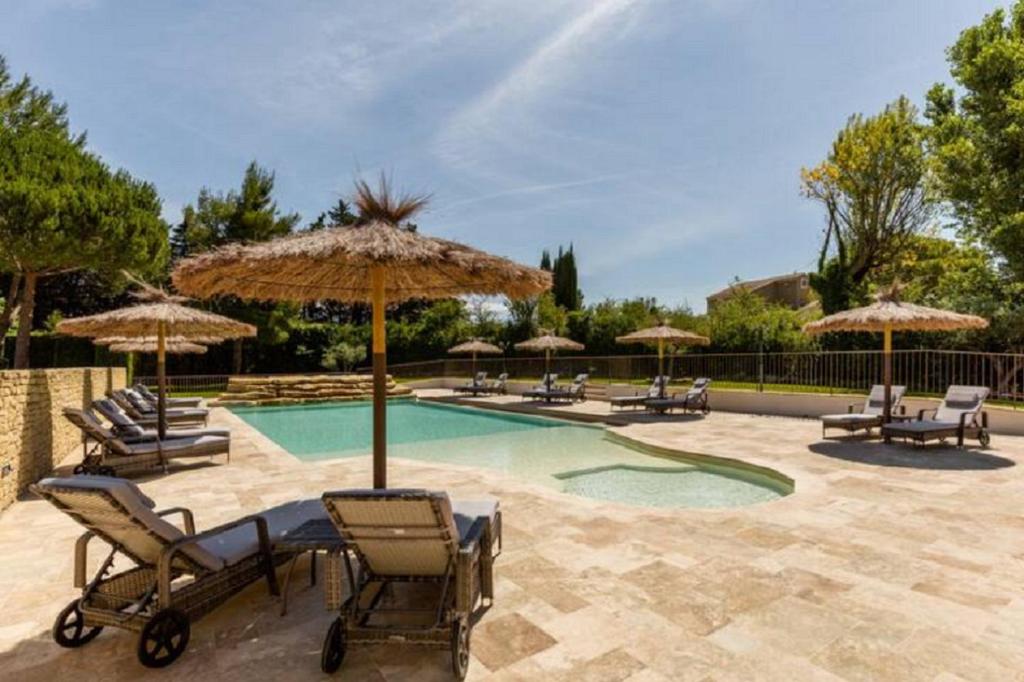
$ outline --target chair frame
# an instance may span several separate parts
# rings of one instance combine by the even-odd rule
[[[100,496],[141,530],[165,545],[156,564],[144,561],[47,490],[33,485],[32,491],[46,499],[88,529],[75,544],[74,587],[81,589],[81,596],[69,603],[58,616],[53,627],[53,638],[63,647],[76,648],[89,642],[108,626],[139,633],[137,652],[140,662],[147,667],[165,667],[178,658],[186,649],[192,622],[200,619],[256,580],[266,579],[271,595],[279,594],[275,568],[289,558],[289,554],[275,553],[270,542],[266,520],[256,513],[196,534],[193,513],[185,507],[175,507],[154,512],[161,517],[181,513],[186,536],[169,543],[135,517],[107,490],[82,490],[76,487],[56,488],[60,496]],[[258,551],[242,560],[214,571],[202,566],[183,553],[184,547],[252,523],[258,538]],[[95,536],[110,544],[111,550],[91,579],[87,579],[88,545]],[[111,574],[112,563],[119,554],[135,563],[133,567]],[[176,587],[175,579],[192,575],[192,581]],[[165,645],[167,654],[162,658],[158,656]]]
[[[464,679],[469,663],[469,637],[476,605],[479,600],[481,610],[493,600],[493,544],[495,530],[485,518],[477,518],[452,552],[444,575],[374,575],[357,542],[345,529],[385,527],[390,526],[354,526],[344,522],[330,502],[331,494],[327,492],[323,497],[328,513],[348,546],[328,553],[327,562],[325,596],[328,610],[338,610],[339,615],[331,624],[324,642],[321,665],[324,672],[331,673],[340,667],[348,644],[375,645],[393,641],[451,651],[452,671],[458,680]],[[436,604],[429,609],[397,608],[380,605],[394,583],[427,583],[437,585],[440,593]],[[369,620],[378,614],[410,614],[432,614],[432,620],[426,625],[372,625]],[[438,498],[425,496],[423,492],[394,493],[398,499],[408,496],[430,500],[439,530],[448,529]],[[345,499],[381,502],[381,498],[368,495],[363,498],[349,494]],[[388,541],[422,541],[422,537],[404,537],[397,535]],[[455,545],[455,538],[446,532],[437,541]],[[354,556],[359,570],[354,569],[344,553],[346,549]]]

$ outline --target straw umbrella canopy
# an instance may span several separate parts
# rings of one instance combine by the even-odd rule
[[[650,345],[656,345],[658,349],[658,371],[659,377],[664,376],[664,349],[666,344],[709,345],[710,341],[707,337],[691,332],[670,327],[665,321],[658,326],[642,329],[616,338],[616,342],[621,344],[640,343]],[[659,391],[662,398],[665,394],[665,384],[659,379]]]
[[[485,354],[500,355],[503,351],[497,346],[483,341],[479,339],[473,339],[448,349],[449,354],[472,354],[472,372],[475,376],[476,370],[476,362],[478,354]]]
[[[892,354],[892,331],[947,331],[986,328],[989,322],[981,317],[903,302],[899,299],[902,288],[899,284],[895,284],[887,290],[877,293],[875,302],[868,306],[843,311],[803,325],[804,333],[815,334],[844,331],[883,332],[883,376],[885,401],[883,419],[887,423],[891,418]]]
[[[136,343],[143,343],[155,346],[158,339],[154,336],[107,336],[92,339],[95,345],[110,346],[121,344]],[[225,339],[221,337],[197,335],[195,336],[167,336],[164,341],[168,346],[176,344],[186,343],[199,344],[206,346],[222,343]]]
[[[550,359],[551,353],[560,350],[564,350],[579,351],[585,348],[583,344],[564,337],[557,336],[546,330],[540,330],[545,333],[540,336],[515,344],[516,350],[523,350],[539,352],[542,351],[545,353],[545,382],[550,374]]]
[[[120,342],[110,344],[109,349],[114,352],[125,353],[158,353],[158,342],[152,340],[138,339],[127,339]],[[203,354],[207,352],[207,347],[200,344],[183,341],[167,341],[164,347],[165,353],[174,355],[179,354]]]
[[[82,337],[152,337],[156,339],[158,391],[158,434],[161,439],[166,435],[166,349],[168,337],[199,337],[236,338],[256,336],[256,330],[254,326],[184,305],[188,299],[140,283],[141,289],[132,294],[140,302],[135,305],[84,317],[66,319],[57,324],[57,332]]]
[[[383,176],[376,191],[363,181],[357,181],[355,203],[361,217],[356,225],[299,233],[254,245],[231,244],[180,262],[172,275],[176,288],[188,294],[204,296],[235,295],[246,299],[308,302],[320,300],[371,303],[373,313],[374,421],[373,426],[374,486],[386,488],[386,371],[385,306],[410,299],[444,299],[466,294],[487,294],[521,298],[541,293],[551,287],[551,273],[516,263],[452,241],[430,237],[402,226],[428,203],[425,197],[394,194]]]

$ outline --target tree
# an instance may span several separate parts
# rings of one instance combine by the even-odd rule
[[[351,371],[357,364],[364,361],[367,356],[367,350],[365,344],[355,344],[344,341],[339,341],[325,349],[321,357],[321,366],[329,370]]]
[[[275,179],[274,173],[261,167],[254,161],[246,168],[240,189],[222,193],[216,193],[207,188],[201,189],[195,205],[185,206],[181,223],[174,227],[172,244],[175,257],[180,258],[195,254],[232,242],[252,242],[265,241],[291,233],[301,217],[296,213],[282,214],[273,198]],[[235,297],[223,297],[213,307],[223,314],[247,321],[257,326],[260,341],[269,345],[280,345],[286,341],[291,327],[299,312],[298,306],[286,303],[249,303]],[[237,374],[242,372],[242,340],[235,340],[232,371]]]
[[[549,251],[545,249],[542,252],[540,263],[539,265],[540,269],[545,270],[550,272],[552,269],[552,264],[550,255]]]
[[[117,277],[122,269],[133,269],[147,274],[162,270],[167,254],[167,230],[160,216],[161,203],[153,186],[135,179],[124,171],[112,172],[102,161],[85,150],[83,138],[73,138],[61,127],[0,127],[0,269],[13,273],[22,283],[14,368],[27,368],[37,286],[41,279],[89,267],[105,277]]]
[[[853,115],[838,135],[826,160],[814,168],[801,170],[802,193],[825,206],[827,223],[819,260],[819,271],[811,277],[811,284],[821,297],[824,311],[830,313],[859,303],[871,273],[898,258],[911,238],[926,226],[933,214],[933,204],[925,187],[926,163],[924,127],[917,121],[917,110],[904,96],[873,117]]]
[[[764,298],[740,286],[727,300],[717,303],[708,314],[707,326],[714,350],[728,352],[749,352],[759,349],[763,343],[764,349],[769,352],[803,350],[813,346],[813,340],[802,332],[802,326],[807,320],[805,314],[781,305],[768,303]]]
[[[573,247],[570,243],[568,250],[563,252],[561,246],[552,265],[553,283],[552,291],[556,303],[567,311],[579,310],[582,306],[582,294],[578,287],[578,278]]]
[[[333,206],[325,212],[320,213],[316,219],[306,227],[310,230],[319,230],[329,227],[353,225],[358,221],[358,215],[351,211],[351,205],[342,198],[339,198]]]
[[[953,88],[937,83],[928,93],[925,115],[931,124],[930,137],[941,193],[951,204],[964,236],[979,239],[1005,261],[1006,266],[1017,280],[1024,280],[1024,164],[1024,109],[1021,105],[1021,94],[1024,89],[1024,2],[1018,1],[1011,8],[1009,18],[1004,10],[998,9],[985,17],[979,25],[966,29],[948,52],[952,76],[961,94],[958,100]]]

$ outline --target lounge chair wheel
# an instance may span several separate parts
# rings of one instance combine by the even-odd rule
[[[451,645],[452,671],[457,680],[464,680],[468,671],[470,651],[469,637],[470,631],[469,625],[465,619],[459,618],[452,624]]]
[[[346,651],[345,627],[341,618],[336,618],[330,625],[323,645],[321,659],[321,669],[324,673],[331,674],[337,671],[343,661]]]
[[[81,475],[86,473],[86,468],[84,464],[77,464],[73,469],[73,475]]]
[[[978,438],[980,443],[982,447],[988,447],[990,443],[990,436],[987,430],[983,430],[979,432]]]
[[[151,668],[161,668],[170,665],[186,650],[190,634],[190,623],[187,615],[175,609],[165,609],[159,612],[144,625],[140,634],[137,652],[139,661],[145,666]]]
[[[58,645],[67,648],[76,648],[84,645],[99,635],[103,628],[102,626],[89,627],[85,625],[84,617],[79,605],[77,598],[66,606],[57,617],[52,629],[52,637]]]

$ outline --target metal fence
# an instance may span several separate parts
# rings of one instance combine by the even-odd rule
[[[665,357],[665,369],[670,376],[681,379],[707,376],[718,382],[734,382],[761,389],[774,385],[797,387],[830,392],[863,392],[882,379],[883,356],[881,351],[831,351],[825,352],[709,354],[696,353]],[[893,352],[893,383],[907,386],[908,392],[925,395],[941,395],[950,384],[982,385],[990,387],[994,399],[1024,403],[1024,354],[928,350],[902,350]],[[593,381],[624,381],[645,380],[657,374],[658,360],[656,355],[630,355],[626,356],[556,356],[551,358],[551,370],[567,377],[587,371]],[[447,376],[470,376],[473,366],[471,359],[445,359],[432,361],[388,365],[389,373],[405,379]],[[475,368],[494,376],[505,371],[514,379],[533,379],[543,376],[545,364],[544,357],[478,358]]]
[[[198,393],[225,392],[230,375],[168,375],[166,378],[168,391],[184,393]],[[153,388],[157,386],[157,378],[153,376],[140,376],[133,377],[133,382],[137,382]]]

